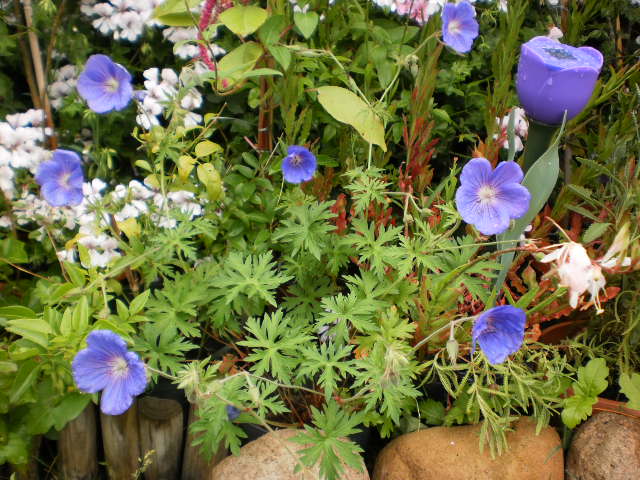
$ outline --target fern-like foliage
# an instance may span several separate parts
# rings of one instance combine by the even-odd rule
[[[357,427],[362,421],[362,413],[352,414],[348,413],[339,407],[335,401],[329,401],[322,412],[311,406],[314,427],[305,424],[305,432],[299,434],[290,440],[307,446],[301,450],[300,464],[296,469],[297,473],[302,470],[302,466],[311,467],[319,465],[321,479],[334,480],[341,478],[344,471],[344,466],[347,465],[358,471],[364,471],[364,465],[360,456],[362,449],[353,442],[345,438],[360,431]]]
[[[249,347],[252,351],[244,360],[253,363],[251,369],[257,375],[268,374],[289,384],[292,373],[297,367],[300,361],[299,356],[299,347],[307,342],[311,341],[312,337],[302,332],[300,328],[296,328],[290,324],[289,317],[284,316],[280,309],[275,312],[267,315],[261,320],[254,318],[248,319],[245,328],[251,336],[246,340],[237,343],[242,346]]]
[[[323,387],[325,395],[325,400],[328,401],[337,388],[338,382],[344,379],[349,375],[356,375],[353,361],[350,357],[353,346],[344,346],[340,347],[333,343],[322,343],[317,350],[314,345],[309,345],[301,347],[303,359],[298,370],[298,377],[310,379],[315,379],[319,385]]]

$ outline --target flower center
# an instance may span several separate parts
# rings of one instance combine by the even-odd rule
[[[66,189],[70,188],[69,181],[71,174],[70,172],[65,172],[60,176],[59,181],[60,185],[64,188]]]
[[[457,20],[453,20],[449,22],[448,29],[449,33],[455,35],[459,34],[461,31],[461,26],[459,21]]]
[[[479,189],[478,194],[481,203],[485,204],[492,203],[495,199],[497,197],[497,193],[496,189],[488,185],[484,185]]]
[[[297,167],[298,166],[302,163],[302,157],[299,155],[295,154],[291,156],[291,163],[292,165]]]
[[[544,48],[545,52],[551,56],[558,59],[565,60],[577,60],[575,56],[566,50],[562,48],[556,47],[548,47]]]
[[[121,357],[115,357],[110,363],[111,371],[111,375],[117,378],[121,378],[127,375],[129,371],[129,367],[127,362],[125,358]]]
[[[119,82],[116,78],[112,77],[110,79],[106,81],[105,86],[106,90],[111,93],[113,93],[117,91],[119,87]]]

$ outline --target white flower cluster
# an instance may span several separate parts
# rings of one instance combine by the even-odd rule
[[[84,200],[79,206],[54,209],[46,205],[50,210],[65,211],[68,218],[76,219],[78,228],[77,242],[88,250],[90,263],[84,267],[104,268],[113,260],[122,255],[118,250],[118,239],[110,234],[111,216],[108,212],[115,211],[112,218],[118,223],[147,214],[151,221],[161,228],[176,228],[180,214],[187,215],[190,220],[202,214],[203,210],[201,205],[195,201],[195,193],[186,191],[169,192],[166,196],[166,200],[160,192],[134,180],[127,185],[119,184],[110,193],[103,195],[106,184],[97,178],[90,183],[84,183],[83,188]],[[60,259],[73,262],[77,261],[77,251],[74,247],[57,252]],[[69,221],[64,227],[71,229],[75,228],[75,223]]]
[[[0,122],[0,189],[6,198],[13,199],[15,195],[14,179],[16,174],[16,169],[27,169],[34,175],[39,164],[50,157],[50,152],[41,146],[46,136],[51,134],[49,129],[44,127],[44,114],[42,110],[31,109],[23,113],[18,113],[6,116],[5,122]]]
[[[168,105],[178,96],[180,87],[184,83],[172,69],[166,68],[162,69],[152,68],[144,71],[143,75],[145,79],[144,84],[145,90],[136,93],[139,99],[138,114],[136,118],[138,125],[148,130],[153,126],[160,124],[160,117]],[[190,127],[201,124],[203,116],[192,111],[202,106],[203,97],[197,89],[193,88],[180,98],[180,107],[186,111],[184,118],[184,127]],[[187,74],[188,70],[184,69],[180,76]],[[197,67],[201,69],[207,67]]]
[[[66,65],[54,71],[54,80],[48,87],[48,94],[52,107],[57,110],[63,106],[64,99],[74,91],[77,83],[78,73],[76,67],[73,65]]]
[[[522,151],[524,147],[523,140],[525,140],[528,134],[528,121],[524,109],[516,106],[513,110],[514,117],[515,136],[514,136],[516,152]],[[506,136],[509,122],[509,114],[501,118],[503,119],[496,118],[496,122],[500,128],[500,135],[494,135],[494,139],[500,137],[505,137],[505,139],[502,145],[505,149],[509,149],[509,142]]]
[[[375,4],[403,16],[407,16],[421,25],[427,22],[431,16],[441,11],[444,6],[450,0],[372,0]],[[499,9],[506,12],[508,7],[508,0],[497,0]],[[464,0],[470,3],[474,4],[477,0]],[[458,3],[463,0],[454,0],[454,3]],[[494,0],[485,0],[489,2]]]
[[[111,0],[107,1],[89,0],[82,0],[81,11],[84,15],[92,19],[92,24],[94,28],[104,35],[110,35],[116,40],[127,40],[135,43],[143,35],[145,28],[152,28],[161,26],[153,17],[153,10],[161,4],[164,0]],[[199,50],[196,43],[198,31],[196,27],[170,27],[162,31],[164,38],[174,44],[191,41],[194,43],[182,43],[174,48],[174,54],[183,59],[191,59],[199,56]],[[211,44],[212,53],[216,56],[226,53],[224,49],[215,44]],[[198,8],[193,9],[194,15],[198,15],[202,7],[203,1]]]

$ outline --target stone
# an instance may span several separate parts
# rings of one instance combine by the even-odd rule
[[[640,419],[609,412],[603,412],[595,415],[578,427],[574,434],[567,456],[567,463],[566,468],[567,480],[628,480],[640,477]]]
[[[528,417],[523,417],[512,425],[514,431],[507,434],[508,450],[492,460],[488,446],[480,453],[479,442],[480,424],[455,427],[433,427],[400,436],[387,445],[377,458],[372,480],[563,480],[563,452],[559,435],[552,427],[546,427],[536,436],[535,421]]]
[[[294,469],[297,463],[296,452],[304,448],[304,445],[287,441],[291,437],[296,435],[300,431],[292,429],[284,429],[269,433],[243,446],[240,451],[240,455],[227,457],[218,464],[213,470],[208,480],[320,480],[319,471],[317,467],[306,473],[294,473]],[[346,468],[340,480],[370,480],[363,463],[364,471],[358,472],[351,468]]]

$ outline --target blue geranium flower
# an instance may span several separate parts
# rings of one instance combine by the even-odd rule
[[[119,415],[125,412],[131,405],[135,397],[143,392],[147,383],[146,373],[144,364],[135,353],[128,351],[126,343],[120,336],[109,330],[94,330],[87,338],[87,348],[79,351],[72,363],[73,376],[78,388],[82,391],[88,393],[96,393],[102,390],[101,407],[102,412],[109,415]]]
[[[307,148],[300,146],[293,145],[288,147],[287,155],[282,162],[282,169],[285,180],[290,183],[301,183],[312,179],[317,167],[316,157]]]
[[[496,170],[492,170],[490,162],[484,158],[474,158],[465,165],[460,176],[461,185],[456,192],[456,206],[464,221],[474,225],[483,235],[491,235],[503,233],[509,226],[510,220],[520,218],[528,211],[531,197],[529,191],[519,183],[523,180],[523,173],[519,165],[512,161],[499,163]]]
[[[81,204],[83,197],[82,187],[84,181],[81,160],[77,152],[62,149],[58,149],[53,152],[53,159],[40,163],[35,179],[40,186],[42,194],[46,201],[52,206],[57,207]]]
[[[492,308],[480,315],[476,320],[472,329],[473,351],[477,342],[491,364],[499,364],[505,361],[508,356],[519,350],[523,343],[526,318],[525,312],[518,308],[507,305]]]
[[[90,109],[97,113],[106,113],[113,110],[122,110],[129,104],[133,95],[132,78],[128,71],[121,65],[114,62],[106,55],[99,54],[89,57],[84,70],[78,79],[77,89],[81,97],[86,100]]]
[[[227,416],[229,421],[232,421],[236,419],[240,414],[240,410],[235,407],[231,405],[226,405],[226,410]]]
[[[466,1],[455,4],[451,3],[445,4],[442,14],[442,34],[444,43],[459,53],[466,53],[471,50],[473,43],[479,32],[479,25],[475,18],[476,14],[474,7]]]

